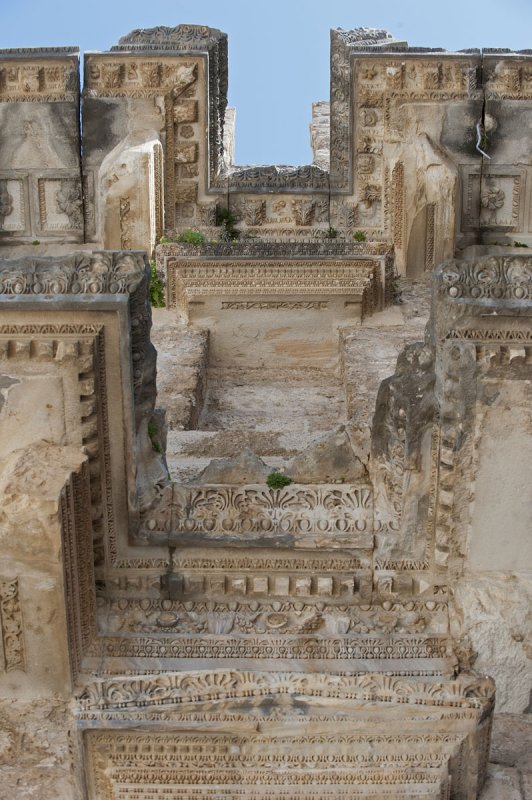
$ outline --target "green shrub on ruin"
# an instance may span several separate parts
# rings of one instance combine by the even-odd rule
[[[274,471],[267,476],[266,483],[270,489],[280,489],[285,487],[292,483],[292,479],[285,475],[277,471]]]
[[[151,273],[149,291],[149,298],[151,306],[156,308],[165,307],[165,297],[164,284],[158,273],[155,260],[150,261],[150,267]]]

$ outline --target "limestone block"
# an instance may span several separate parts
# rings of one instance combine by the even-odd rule
[[[323,169],[329,169],[330,145],[330,103],[326,101],[321,101],[312,104],[312,121],[310,124],[310,132],[311,146],[313,154],[313,163]]]
[[[165,408],[168,427],[170,431],[196,428],[205,398],[209,335],[208,331],[180,325],[172,312],[162,309],[153,309],[153,325],[151,337],[157,352],[157,393],[158,403]]]
[[[89,197],[88,208],[91,219],[88,225],[90,238],[112,247],[138,246],[151,252],[166,228],[172,230],[184,219],[195,216],[194,203],[182,204],[175,186],[185,183],[196,192],[205,190],[205,177],[221,156],[222,128],[226,97],[224,92],[219,104],[216,97],[223,63],[217,60],[218,55],[225,57],[226,37],[218,31],[194,26],[178,26],[170,31],[165,47],[155,55],[153,41],[159,37],[160,29],[135,33],[135,43],[126,37],[108,53],[87,54],[85,63],[83,168]],[[149,152],[149,166],[140,154]],[[198,30],[198,37],[188,35],[192,29]],[[207,118],[207,104],[211,112],[210,126]],[[106,127],[99,124],[103,115],[107,121]]]

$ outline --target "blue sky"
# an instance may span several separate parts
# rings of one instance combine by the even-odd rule
[[[308,129],[312,100],[329,99],[329,29],[335,27],[352,28],[361,26],[382,27],[413,45],[462,49],[468,47],[507,47],[515,49],[532,48],[532,0],[445,0],[438,2],[431,0],[289,0],[187,0],[89,0],[0,0],[0,47],[19,47],[57,45],[78,45],[82,50],[105,50],[133,28],[184,23],[204,24],[221,29],[229,34],[229,102],[237,108],[236,154],[238,163],[263,163],[306,164],[311,160]]]

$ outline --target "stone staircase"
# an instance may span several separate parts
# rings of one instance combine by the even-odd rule
[[[285,369],[247,369],[229,370],[209,369],[207,373],[205,401],[198,422],[198,430],[168,430],[167,459],[171,477],[178,481],[187,481],[195,478],[212,459],[238,457],[247,447],[274,469],[282,469],[292,457],[312,444],[332,428],[345,421],[345,397],[342,383],[332,371],[312,369]]]

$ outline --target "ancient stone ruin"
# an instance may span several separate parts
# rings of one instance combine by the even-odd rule
[[[171,800],[261,798],[292,800],[474,800],[486,776],[493,709],[519,714],[528,707],[530,687],[530,532],[532,520],[532,205],[532,51],[416,49],[380,30],[331,31],[331,101],[315,103],[310,131],[315,163],[304,167],[234,165],[234,110],[227,108],[227,35],[205,26],[134,30],[107,53],[85,53],[84,88],[80,95],[77,49],[0,50],[0,670],[1,741],[5,765],[0,797],[72,800]],[[507,798],[530,798],[531,773],[523,771],[510,788]],[[165,311],[150,307],[164,282]]]

